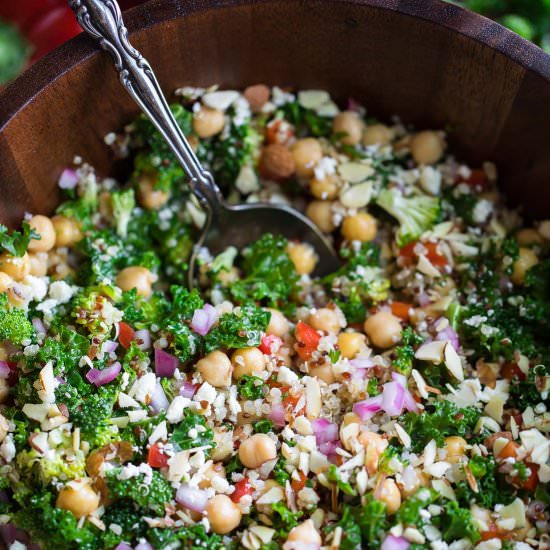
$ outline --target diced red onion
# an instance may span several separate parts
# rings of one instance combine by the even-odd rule
[[[421,307],[425,307],[429,305],[431,303],[431,299],[427,293],[423,292],[423,293],[418,294],[417,298],[418,302]]]
[[[418,413],[419,411],[417,403],[410,391],[406,390],[405,389],[404,398],[404,406],[408,411]]]
[[[58,181],[58,184],[61,189],[74,189],[79,181],[79,178],[75,170],[67,168],[62,172]]]
[[[350,111],[358,112],[360,108],[360,106],[358,102],[354,99],[350,97],[347,100],[347,110]]]
[[[350,365],[358,369],[366,369],[374,367],[375,365],[374,361],[370,358],[356,358],[349,361]]]
[[[17,541],[27,544],[29,540],[28,534],[24,531],[17,528],[14,524],[10,523],[0,524],[0,540],[3,540],[8,547]]]
[[[332,441],[328,441],[318,445],[319,452],[325,455],[331,462],[335,462],[339,454],[335,451],[339,448],[341,448],[340,442]]]
[[[458,336],[455,330],[450,326],[448,326],[443,330],[437,333],[436,340],[441,341],[449,341],[458,353],[460,346]]]
[[[178,489],[175,498],[177,502],[195,512],[201,512],[205,509],[208,502],[208,495],[206,491],[191,487],[187,485],[181,485]]]
[[[216,308],[210,304],[205,304],[203,308],[195,310],[191,322],[192,329],[197,333],[203,336],[207,334],[218,319],[218,314]]]
[[[65,378],[61,376],[54,377],[60,386],[61,385],[66,384],[66,382]]]
[[[388,535],[383,542],[381,546],[381,550],[408,550],[410,544],[408,540],[403,537],[397,537],[392,535]]]
[[[359,416],[362,421],[367,420],[382,409],[382,394],[376,396],[368,398],[366,400],[358,402],[353,405],[353,412]]]
[[[285,412],[284,407],[282,403],[274,403],[270,412],[269,417],[274,423],[274,425],[280,427],[285,425]]]
[[[7,362],[5,361],[0,361],[0,379],[6,379],[9,377],[11,370]]]
[[[41,319],[37,318],[33,318],[32,320],[32,324],[35,330],[38,334],[46,334],[47,331]]]
[[[395,382],[397,382],[403,386],[405,389],[407,386],[407,381],[405,376],[401,374],[396,372],[392,372],[391,374],[392,378]]]
[[[354,380],[364,380],[367,374],[367,369],[356,368],[351,374],[351,378]]]
[[[107,384],[114,380],[117,377],[121,370],[121,365],[119,362],[115,362],[110,366],[102,370],[94,368],[90,369],[86,375],[86,379],[97,387]]]
[[[136,545],[134,550],[154,550],[152,545],[149,542],[145,541],[147,542],[140,543],[137,545]]]
[[[382,400],[382,409],[391,416],[395,416],[401,414],[404,405],[405,389],[399,382],[389,382],[383,385]]]
[[[319,418],[311,421],[311,425],[316,438],[317,445],[331,441],[335,441],[339,440],[339,429],[337,424],[331,422],[325,418]]]
[[[142,329],[135,332],[135,337],[138,342],[138,348],[143,351],[150,349],[152,341],[150,332],[146,329]]]
[[[114,550],[133,550],[133,548],[128,544],[124,542],[121,542],[116,546]]]
[[[175,371],[179,365],[179,360],[175,356],[170,354],[159,348],[155,348],[154,356],[155,362],[155,370],[157,375],[161,377],[172,377]]]
[[[169,402],[160,382],[157,382],[150,401],[149,405],[155,414],[158,414],[162,410],[167,410],[169,406]]]
[[[108,340],[106,340],[102,345],[102,349],[103,353],[109,353],[113,352],[117,349],[118,345],[118,343],[114,341]]]
[[[183,397],[191,399],[194,395],[197,389],[197,385],[188,382],[184,382],[180,388],[179,393]]]

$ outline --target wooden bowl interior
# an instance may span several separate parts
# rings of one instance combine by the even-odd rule
[[[350,96],[366,104],[369,115],[386,119],[398,113],[403,121],[424,128],[448,128],[451,141],[463,159],[475,163],[489,158],[499,164],[503,185],[513,204],[524,204],[527,216],[544,217],[550,208],[550,156],[547,152],[550,123],[550,69],[547,57],[535,47],[489,21],[442,2],[401,2],[376,0],[304,1],[287,0],[226,2],[206,0],[198,3],[155,1],[126,15],[132,41],[150,62],[167,94],[182,85],[240,87],[259,82],[305,88],[326,88],[342,103]],[[135,117],[137,109],[120,85],[108,54],[96,52],[94,42],[82,35],[38,63],[0,97],[0,221],[15,227],[26,211],[50,213],[58,202],[56,179],[77,154],[105,175],[113,170],[113,159],[102,138]]]

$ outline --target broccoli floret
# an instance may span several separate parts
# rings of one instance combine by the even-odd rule
[[[4,250],[13,256],[22,257],[27,250],[30,240],[35,239],[40,241],[41,237],[27,222],[22,222],[22,232],[14,231],[10,234],[8,234],[8,228],[0,223],[0,250]]]
[[[144,474],[139,474],[138,476],[127,479],[117,479],[122,468],[117,468],[107,471],[106,480],[110,496],[117,499],[126,499],[135,503],[138,507],[152,510],[155,514],[164,515],[165,504],[172,500],[173,490],[171,485],[162,474],[154,470],[150,479],[146,480]]]
[[[0,295],[0,341],[7,340],[16,345],[21,345],[24,341],[32,339],[35,332],[31,322],[27,319],[27,315],[23,310],[9,305],[7,295],[4,293]]]
[[[99,292],[92,288],[88,288],[81,291],[73,298],[72,303],[73,307],[72,312],[72,316],[77,324],[83,326],[92,335],[98,336],[107,334],[111,329],[113,324],[113,320],[122,319],[122,314],[116,310],[110,301]]]
[[[437,198],[422,194],[418,194],[410,197],[405,197],[400,190],[394,188],[390,189],[386,188],[381,191],[376,201],[378,205],[399,221],[400,225],[396,237],[398,246],[403,246],[410,242],[417,240],[422,234],[433,226],[437,221],[440,214],[440,204]]]
[[[401,373],[407,375],[409,374],[412,368],[415,350],[413,346],[421,343],[422,338],[415,333],[412,327],[407,327],[402,333],[401,344],[394,349],[395,357],[392,362],[392,366]]]
[[[31,479],[36,479],[44,485],[48,484],[54,480],[69,480],[85,477],[85,458],[84,453],[80,450],[71,453],[71,458],[68,462],[62,446],[58,449],[50,451],[45,455],[38,453],[35,449],[21,451],[17,456],[17,465],[20,472],[23,476],[27,476]],[[71,444],[68,441],[64,443],[68,446]]]
[[[26,492],[19,495],[15,494],[21,507],[13,516],[14,523],[20,528],[28,532],[32,540],[40,543],[45,550],[57,550],[61,548],[69,550],[93,550],[101,548],[98,538],[99,531],[88,523],[82,527],[78,527],[78,520],[71,512],[55,507],[55,502],[51,493],[47,492],[32,494]]]
[[[102,518],[107,528],[103,535],[103,548],[115,548],[120,542],[132,543],[144,535],[147,529],[147,525],[143,519],[143,511],[135,507],[132,502],[121,500],[112,506],[108,506]],[[108,528],[111,524],[117,525],[121,527],[122,531],[120,535],[117,534],[112,530]]]
[[[135,199],[134,190],[130,188],[123,191],[115,192],[111,193],[111,203],[116,224],[116,230],[118,235],[125,239],[127,235],[128,225],[135,207]]]

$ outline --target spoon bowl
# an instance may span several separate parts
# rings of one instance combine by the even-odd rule
[[[115,0],[68,0],[83,30],[99,41],[100,46],[111,53],[122,84],[164,138],[176,156],[189,179],[190,188],[206,213],[206,222],[190,259],[188,277],[189,286],[194,286],[197,258],[201,248],[206,246],[213,255],[231,246],[239,249],[256,240],[265,232],[307,242],[313,246],[318,257],[316,274],[325,274],[338,268],[339,260],[332,246],[317,227],[304,216],[291,207],[266,203],[227,205],[210,172],[203,167],[173,116],[151,67],[141,54],[129,43],[120,8]]]

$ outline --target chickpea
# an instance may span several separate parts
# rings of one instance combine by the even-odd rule
[[[56,506],[69,511],[79,519],[92,513],[98,508],[100,501],[100,497],[91,487],[88,480],[76,480],[68,483],[61,489],[57,497]]]
[[[364,329],[371,342],[377,347],[384,349],[394,346],[400,341],[402,328],[399,318],[387,311],[380,311],[367,318],[364,324]]]
[[[444,153],[445,149],[445,142],[441,133],[433,131],[427,130],[418,133],[411,138],[410,144],[410,148],[413,158],[417,164],[434,164],[440,160]]]
[[[9,394],[10,388],[6,379],[0,378],[0,404],[4,403],[6,401]]]
[[[345,111],[340,113],[334,118],[332,128],[333,132],[337,134],[346,134],[341,138],[341,142],[346,145],[355,145],[360,142],[364,128],[364,123],[358,114],[352,111]]]
[[[329,362],[319,365],[310,368],[310,375],[318,378],[328,384],[333,384],[336,380],[333,368],[331,363]]]
[[[251,469],[256,469],[266,462],[275,459],[277,456],[276,444],[267,434],[258,433],[253,435],[241,443],[238,452],[239,459],[244,466]]]
[[[50,250],[55,246],[56,238],[56,233],[52,221],[48,217],[41,215],[35,215],[28,222],[31,228],[35,230],[41,237],[39,240],[32,239],[29,243],[28,250],[32,252],[46,252]]]
[[[517,232],[516,237],[517,241],[520,246],[524,246],[539,245],[543,243],[543,239],[540,233],[536,229],[530,228],[525,228]]]
[[[382,502],[386,504],[386,509],[389,514],[394,514],[398,510],[401,505],[401,494],[399,489],[397,485],[394,480],[390,478],[386,478],[382,483],[380,489],[378,499]]]
[[[510,279],[516,284],[520,285],[524,283],[526,273],[531,268],[539,263],[538,256],[530,248],[519,247],[519,256],[513,265],[513,271]]]
[[[168,201],[170,197],[169,193],[159,189],[155,189],[158,176],[155,172],[149,172],[141,175],[138,181],[138,186],[137,197],[140,204],[145,208],[149,210],[158,210],[164,206]]]
[[[193,118],[193,131],[201,138],[209,138],[221,132],[225,125],[225,120],[224,113],[220,110],[203,106],[202,106],[198,112],[194,113]]]
[[[322,539],[313,522],[313,520],[309,519],[294,527],[288,534],[287,541],[300,543],[307,547],[320,547],[322,543]]]
[[[341,231],[344,238],[349,241],[357,240],[363,242],[371,241],[375,238],[377,231],[377,222],[375,218],[366,212],[360,212],[356,214],[345,218],[342,224]]]
[[[337,196],[338,192],[338,181],[336,176],[332,174],[333,175],[328,175],[322,179],[313,178],[310,182],[310,191],[313,196],[318,199],[323,200],[332,200]]]
[[[266,309],[271,313],[271,317],[268,325],[266,331],[267,334],[277,336],[283,338],[288,334],[290,329],[290,325],[288,321],[284,315],[280,311],[270,308]]]
[[[29,254],[30,268],[30,274],[37,277],[41,277],[46,275],[48,270],[48,254],[45,252],[38,252],[33,254]]]
[[[303,138],[296,141],[292,147],[292,151],[294,158],[296,170],[296,174],[301,178],[311,178],[313,175],[315,166],[321,159],[323,155],[321,146],[318,140],[314,138]]]
[[[307,217],[322,231],[326,233],[330,233],[336,228],[333,220],[332,203],[328,201],[315,200],[308,204],[305,212]]]
[[[135,288],[138,294],[145,297],[149,297],[152,291],[151,285],[159,278],[145,267],[137,266],[132,266],[123,269],[117,274],[116,281],[116,285],[124,291],[127,291]]]
[[[303,275],[308,275],[313,272],[317,263],[318,259],[314,249],[311,245],[304,243],[298,243],[290,242],[287,248],[287,252],[291,261],[292,261],[298,274]]]
[[[0,271],[9,276],[16,281],[19,281],[25,278],[30,272],[30,261],[28,253],[25,253],[22,257],[14,256],[6,252],[0,255]]]
[[[367,146],[379,145],[380,147],[390,144],[394,137],[394,133],[392,129],[387,126],[383,124],[372,124],[368,125],[363,135],[363,144]]]
[[[227,387],[231,384],[232,364],[228,356],[224,353],[218,350],[215,350],[207,355],[196,363],[196,367],[205,381],[215,387]]]
[[[343,357],[350,359],[357,355],[361,349],[365,347],[365,342],[366,338],[363,334],[356,332],[342,332],[338,337],[338,347]]]
[[[11,276],[6,273],[2,271],[0,271],[0,293],[2,293],[6,291],[14,282]]]
[[[206,508],[207,515],[212,531],[217,534],[227,534],[238,526],[241,520],[242,514],[238,506],[226,495],[222,494],[218,494],[210,500]]]
[[[451,463],[458,463],[465,454],[465,449],[468,443],[462,437],[458,436],[450,436],[445,439],[445,443],[444,447],[447,453],[447,461]]]
[[[55,229],[56,239],[56,246],[59,247],[72,246],[82,239],[82,235],[80,225],[76,220],[60,215],[56,215],[51,220]]]
[[[0,444],[5,438],[9,430],[9,424],[6,418],[1,414],[0,415]]]
[[[342,327],[341,317],[335,309],[327,308],[320,308],[310,315],[309,319],[309,323],[314,329],[323,331],[334,334],[338,333]]]
[[[388,446],[388,441],[378,434],[374,432],[366,431],[361,431],[357,440],[365,447],[366,456],[365,457],[365,465],[370,476],[377,472],[379,459],[381,455]]]
[[[263,353],[256,347],[247,347],[249,348],[244,348],[234,351],[231,357],[231,362],[233,366],[233,376],[237,379],[243,376],[262,372],[265,368],[266,361]]]

